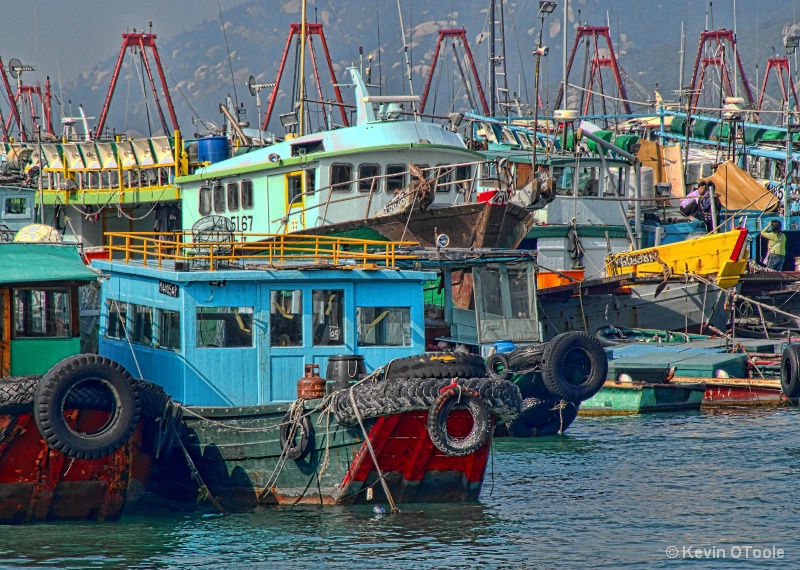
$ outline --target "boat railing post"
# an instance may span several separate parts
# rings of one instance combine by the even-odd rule
[[[635,239],[635,246],[637,250],[641,248],[642,229],[641,212],[641,206],[642,190],[641,186],[642,182],[641,173],[641,162],[637,159],[634,164],[635,174],[635,199],[636,199],[634,207]]]
[[[130,260],[130,234],[126,234],[125,237],[125,263],[128,264]]]

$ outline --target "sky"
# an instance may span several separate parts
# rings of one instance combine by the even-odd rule
[[[219,20],[219,10],[224,11],[243,3],[247,0],[5,0],[0,8],[0,56],[5,66],[11,58],[17,58],[24,64],[36,66],[35,78],[43,82],[47,74],[56,81],[59,73],[65,79],[75,77],[99,60],[118,55],[122,42],[122,33],[146,29],[148,22],[153,21],[153,30],[160,43],[209,19]],[[35,81],[33,76],[26,83]]]

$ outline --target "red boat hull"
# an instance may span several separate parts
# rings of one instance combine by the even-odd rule
[[[370,430],[369,435],[380,469],[384,476],[394,501],[398,503],[477,500],[487,466],[491,437],[476,452],[462,457],[447,455],[434,446],[426,430],[427,411],[413,411],[378,418]],[[386,500],[372,456],[364,442],[356,455],[340,487],[339,503],[346,504]],[[471,428],[472,420],[468,412],[456,409],[448,420],[448,431],[456,437],[466,436]],[[364,491],[368,488],[373,489],[372,497]]]
[[[93,521],[117,520],[121,515],[126,502],[143,492],[152,464],[152,457],[142,450],[142,423],[126,445],[106,457],[88,460],[68,457],[62,453],[49,448],[41,436],[31,413],[0,415],[0,524],[17,524],[34,522],[76,520]],[[68,410],[65,414],[68,420],[79,429],[89,430],[103,424],[108,415],[104,412]]]

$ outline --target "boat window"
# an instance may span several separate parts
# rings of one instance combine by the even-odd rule
[[[176,311],[161,309],[157,309],[157,340],[155,344],[157,348],[176,351],[180,351],[180,313]]]
[[[391,164],[386,166],[386,193],[393,193],[403,189],[406,185],[406,178],[407,166],[403,164]]]
[[[302,290],[281,290],[271,292],[270,319],[270,346],[280,347],[302,346],[303,342],[302,327]]]
[[[125,340],[127,335],[125,331],[127,310],[127,304],[118,302],[111,299],[106,299],[107,313],[107,319],[105,336],[108,338]]]
[[[149,307],[131,303],[129,306],[129,312],[131,316],[131,324],[132,328],[130,338],[131,343],[140,344],[147,346],[153,346],[153,336],[152,313],[153,309]]]
[[[287,190],[287,201],[289,207],[302,205],[303,201],[302,180],[302,173],[288,175],[286,176]]]
[[[344,344],[344,332],[343,328],[344,312],[344,290],[314,290],[312,295],[313,313],[312,319],[313,325],[313,346],[332,346]]]
[[[352,164],[336,163],[331,165],[330,176],[330,185],[333,191],[348,192],[352,191],[353,170]]]
[[[227,184],[227,197],[228,209],[231,211],[239,211],[239,184],[236,182],[232,182]]]
[[[451,189],[451,181],[453,172],[453,168],[447,165],[439,164],[437,169],[436,188],[436,192],[449,192]]]
[[[70,302],[69,289],[49,289],[45,290],[29,289],[16,289],[14,293],[15,297],[14,324],[14,338],[71,337]]]
[[[529,281],[527,269],[517,269],[510,267],[507,270],[509,286],[511,309],[511,318],[520,319],[532,319],[530,303]]]
[[[358,346],[411,346],[410,307],[357,307]]]
[[[306,195],[312,195],[315,191],[315,170],[313,169],[305,170],[306,174]]]
[[[463,165],[455,167],[455,183],[459,191],[466,192],[470,187],[472,180],[472,167],[468,165]]]
[[[506,128],[502,128],[502,142],[509,145],[516,146],[518,145],[516,138],[512,132]]]
[[[502,303],[500,294],[501,275],[499,269],[491,268],[487,268],[481,271],[481,290],[483,293],[483,303],[484,313],[493,316],[498,317],[503,315]]]
[[[199,191],[199,211],[200,215],[205,216],[211,214],[211,188],[208,186],[202,186]]]
[[[198,307],[196,314],[196,332],[198,348],[216,348],[253,347],[252,323],[253,319],[253,307]]]
[[[213,193],[213,197],[214,211],[217,213],[221,213],[226,211],[225,195],[223,185],[220,183],[214,184]]]
[[[531,149],[532,145],[531,140],[526,133],[522,132],[515,132],[524,150],[525,149]]]
[[[5,199],[5,202],[3,210],[4,214],[9,215],[27,215],[27,197],[11,197]]]
[[[360,164],[358,172],[358,191],[367,193],[379,191],[380,164]]]
[[[253,184],[252,180],[241,180],[241,205],[242,209],[253,209]]]

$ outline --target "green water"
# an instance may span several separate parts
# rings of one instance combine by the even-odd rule
[[[370,508],[274,508],[255,513],[225,517],[212,513],[176,513],[149,508],[128,512],[119,523],[42,525],[0,528],[0,568],[629,568],[761,568],[800,568],[800,540],[793,524],[798,520],[797,490],[800,479],[800,413],[796,409],[578,419],[566,435],[534,440],[497,440],[480,501],[474,504],[405,506],[399,515],[378,515]],[[764,552],[778,555],[783,548],[783,558],[764,560]],[[677,549],[678,560],[667,557],[669,546]],[[697,560],[695,548],[707,551]]]

